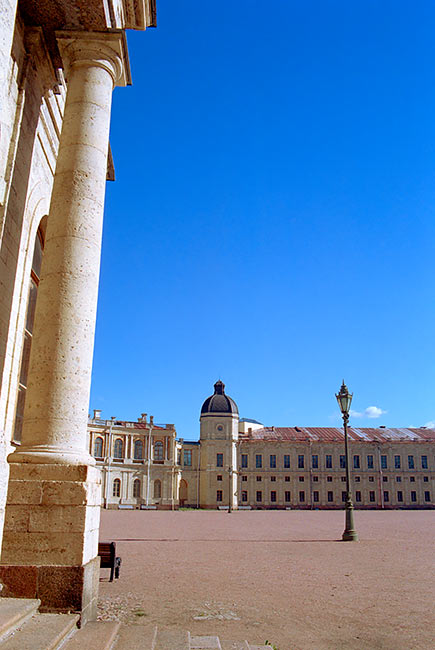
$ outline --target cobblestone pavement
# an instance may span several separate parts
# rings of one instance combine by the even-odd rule
[[[345,521],[343,511],[260,511],[227,513],[211,511],[176,512],[102,511],[101,540],[117,542],[117,551],[123,560],[120,579],[108,583],[108,570],[101,570],[99,617],[103,620],[117,620],[126,624],[172,626],[200,635],[214,634],[224,638],[261,644],[267,639],[280,650],[300,650],[346,649],[429,650],[435,637],[433,602],[435,594],[433,576],[434,511],[355,511],[355,522],[361,540],[357,543],[339,542]]]

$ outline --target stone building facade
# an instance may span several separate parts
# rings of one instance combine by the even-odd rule
[[[284,427],[264,427],[256,421],[240,420],[235,402],[225,394],[223,382],[216,382],[214,394],[205,401],[201,409],[199,442],[182,441],[180,499],[183,505],[204,508],[241,508],[264,509],[309,508],[343,508],[345,500],[345,463],[343,430],[338,428]],[[433,508],[435,495],[435,430],[423,428],[351,428],[349,433],[351,481],[355,508]]]
[[[155,24],[155,0],[0,0],[0,518],[2,595],[41,598],[43,609],[54,611],[81,611],[83,622],[95,615],[99,573],[97,552],[101,490],[100,472],[87,448],[87,425],[106,179],[114,178],[108,141],[113,87],[131,84],[125,29],[143,30]]]
[[[181,470],[179,463],[179,444],[176,439],[176,432],[173,424],[155,424],[152,415],[147,422],[147,415],[143,413],[137,422],[121,421],[115,419],[101,420],[101,411],[94,411],[94,417],[88,421],[89,445],[89,453],[93,455],[102,472],[102,507],[112,509],[154,509],[173,510],[180,503],[178,498]]]

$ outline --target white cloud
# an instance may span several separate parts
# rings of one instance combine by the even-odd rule
[[[364,413],[366,417],[371,418],[378,418],[387,413],[387,411],[381,409],[381,408],[374,406],[370,406],[365,409]]]
[[[350,409],[350,416],[357,418],[364,418],[374,419],[378,418],[387,413],[387,411],[380,408],[376,406],[369,406],[362,412],[355,411]]]
[[[435,428],[435,421],[431,421],[427,422],[424,426],[427,428]]]

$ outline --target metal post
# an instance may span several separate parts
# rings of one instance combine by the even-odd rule
[[[232,474],[233,472],[231,466],[229,466],[228,475],[229,473],[229,500],[228,513],[229,515],[232,511]]]
[[[358,536],[354,527],[354,518],[353,514],[354,510],[350,482],[349,458],[348,445],[348,432],[347,428],[349,416],[349,413],[342,413],[343,418],[345,439],[346,478],[346,494],[345,517],[345,529],[342,536],[342,541],[358,541]]]

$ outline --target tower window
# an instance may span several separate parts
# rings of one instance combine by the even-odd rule
[[[216,458],[216,466],[219,467],[223,467],[223,453],[217,453]]]

